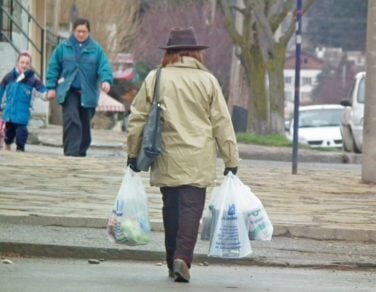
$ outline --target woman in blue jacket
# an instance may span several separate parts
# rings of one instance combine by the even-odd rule
[[[112,68],[101,46],[90,37],[90,24],[87,19],[79,18],[74,22],[72,35],[66,40],[59,44],[51,56],[46,77],[48,91],[47,98],[52,99],[57,98],[58,103],[62,105],[63,115],[63,137],[64,155],[69,156],[85,156],[91,142],[91,121],[95,113],[95,109],[98,102],[100,92],[98,84],[105,93],[109,92],[112,81]]]
[[[27,126],[31,115],[32,93],[34,89],[42,93],[47,93],[47,88],[42,83],[41,81],[36,78],[34,73],[31,69],[31,55],[27,52],[21,52],[18,57],[16,66],[2,79],[0,86],[0,110],[4,110],[3,115],[3,119],[6,123],[5,130],[5,142],[7,150],[11,150],[11,145],[15,140],[17,147],[17,151],[25,152],[25,146],[28,136],[28,131]],[[5,99],[2,98],[5,94]]]

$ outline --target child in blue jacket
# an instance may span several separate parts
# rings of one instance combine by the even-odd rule
[[[40,80],[35,77],[35,73],[31,69],[31,55],[27,52],[21,52],[18,57],[16,65],[2,80],[0,86],[0,111],[3,111],[3,119],[6,123],[5,128],[5,139],[6,150],[11,150],[11,145],[15,140],[17,147],[17,151],[25,151],[25,146],[28,136],[28,131],[27,126],[31,115],[32,93],[34,89],[43,94],[47,92],[47,89]],[[2,99],[5,94],[5,100]]]

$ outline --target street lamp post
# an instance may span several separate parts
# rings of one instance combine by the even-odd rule
[[[297,0],[296,19],[296,42],[295,65],[295,86],[294,103],[294,107],[293,122],[294,120],[293,129],[293,143],[292,166],[292,174],[297,174],[298,162],[298,141],[299,117],[300,95],[300,70],[301,48],[302,38],[301,34],[302,30],[302,12],[303,14],[302,7],[302,0]]]

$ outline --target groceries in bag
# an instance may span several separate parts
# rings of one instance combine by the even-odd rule
[[[261,202],[260,201],[260,206],[250,211],[247,219],[249,223],[249,240],[265,241],[269,241],[272,239],[273,231],[273,226],[266,212],[266,211]],[[257,201],[259,199],[256,197]],[[256,196],[253,193],[251,194]]]
[[[147,198],[140,173],[136,173],[128,167],[125,174],[111,213],[107,226],[107,233],[111,241],[118,243],[132,246],[146,244],[150,241],[150,228],[147,203]]]

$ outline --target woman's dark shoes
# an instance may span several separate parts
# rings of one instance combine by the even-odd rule
[[[173,266],[173,270],[174,274],[175,282],[189,282],[190,278],[190,276],[189,269],[187,265],[183,260],[179,259],[175,259],[174,262]]]

